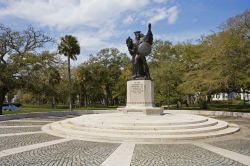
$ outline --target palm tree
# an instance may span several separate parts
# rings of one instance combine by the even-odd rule
[[[77,60],[76,55],[79,55],[80,53],[80,48],[79,44],[77,40],[74,36],[69,35],[65,35],[65,36],[61,38],[61,41],[59,45],[58,46],[59,54],[63,54],[68,57],[68,72],[69,90],[69,107],[70,111],[72,111],[72,107],[71,92],[72,88],[71,81],[70,61],[70,59],[75,60]]]

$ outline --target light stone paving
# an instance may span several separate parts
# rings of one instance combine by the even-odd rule
[[[35,125],[44,125],[50,123],[48,122],[42,122],[36,121],[38,122],[32,122],[18,121],[2,121],[4,122],[0,122],[0,126],[20,126]]]
[[[215,153],[199,147],[189,144],[167,144],[163,145],[136,145],[131,163],[131,166],[156,166],[154,165],[161,166],[177,166],[181,165],[190,166],[230,166],[228,165],[236,166],[240,166],[245,165],[238,162],[222,156]]]
[[[10,149],[4,150],[0,152],[0,157],[4,157],[6,156],[15,154],[23,152],[28,151],[35,149],[38,149],[39,148],[48,146],[60,143],[70,141],[70,139],[59,139],[57,140],[51,141],[35,144],[24,146],[19,147]]]
[[[250,165],[250,157],[228,150],[213,146],[210,145],[205,143],[194,143],[194,145],[195,145],[208,150],[216,153],[227,158],[229,158],[244,164],[246,165]]]
[[[0,128],[0,134],[5,134],[16,133],[31,132],[37,131],[41,131],[41,127],[23,127],[19,128],[15,127],[16,128]]]
[[[21,128],[34,127],[42,127],[42,125],[29,125],[25,126],[0,126],[0,129],[9,128]]]
[[[210,143],[209,144],[225,149],[236,152],[241,154],[250,156],[250,140],[239,139],[235,139],[233,140],[221,141]],[[249,162],[250,164],[250,161]]]
[[[226,118],[220,117],[221,120],[240,125],[241,131],[235,134],[209,139],[201,139],[194,141],[176,141],[165,144],[154,144],[150,145],[129,143],[127,144],[90,142],[79,140],[71,140],[46,134],[41,131],[34,132],[20,132],[32,127],[38,129],[42,125],[46,124],[50,121],[57,121],[67,118],[65,117],[53,117],[33,118],[29,118],[11,121],[0,122],[0,132],[4,133],[7,132],[9,134],[0,134],[0,165],[7,166],[18,165],[16,166],[57,165],[59,166],[64,165],[82,165],[93,166],[97,165],[114,166],[124,166],[132,165],[145,166],[186,165],[203,165],[213,166],[222,165],[228,166],[229,165],[237,166],[246,165],[250,165],[250,135],[249,120],[238,118]]]
[[[36,131],[34,132],[28,132],[16,133],[2,134],[0,134],[0,137],[4,137],[13,136],[28,135],[33,134],[39,134],[44,132],[40,131]]]
[[[50,135],[43,133],[38,133],[40,134],[35,134],[21,135],[11,136],[1,137],[0,140],[0,151],[13,148],[29,145],[38,143],[50,141],[62,138]]]
[[[78,140],[70,141],[49,146],[32,150],[25,152],[0,158],[0,165],[9,166],[24,166],[22,165],[31,166],[58,165],[58,166],[63,165],[67,166],[70,165],[98,166],[106,160],[115,150],[119,145],[119,144],[100,143],[80,141]]]

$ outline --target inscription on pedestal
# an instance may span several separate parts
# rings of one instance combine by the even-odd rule
[[[131,86],[131,92],[134,93],[140,94],[143,93],[144,89],[143,88],[143,84],[142,84],[139,82],[133,82],[133,84]]]
[[[151,81],[147,80],[141,80],[135,81],[135,80],[133,81],[129,81],[127,87],[127,107],[128,105],[145,106],[151,106],[153,102],[152,93],[151,94],[152,86]]]

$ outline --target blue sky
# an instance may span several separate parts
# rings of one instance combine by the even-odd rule
[[[31,25],[58,39],[68,33],[77,37],[81,46],[81,54],[78,59],[73,65],[77,65],[87,59],[90,53],[94,54],[103,48],[112,47],[117,47],[121,52],[126,52],[125,39],[129,36],[133,37],[133,31],[140,30],[146,33],[148,21],[152,23],[152,28],[155,38],[165,40],[169,40],[174,43],[188,41],[186,40],[196,41],[202,35],[211,33],[211,31],[218,31],[218,27],[228,18],[244,12],[245,10],[250,9],[250,0],[7,0],[0,0],[0,22],[5,25],[15,30],[22,30]],[[55,50],[56,45],[48,49]]]

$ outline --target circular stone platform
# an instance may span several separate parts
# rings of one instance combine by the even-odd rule
[[[127,114],[117,113],[110,113],[108,114],[97,114],[85,115],[48,124],[42,127],[42,130],[53,135],[67,138],[91,141],[100,142],[113,142],[120,143],[124,142],[145,143],[166,143],[170,141],[197,139],[221,136],[233,133],[239,131],[239,127],[234,124],[228,124],[227,122],[215,119],[197,115],[185,114],[169,114],[150,116],[139,113],[131,113]]]

